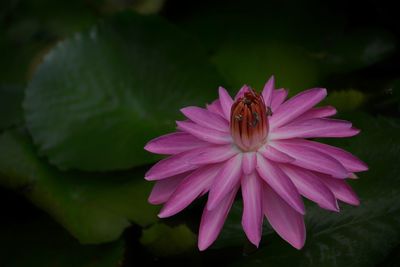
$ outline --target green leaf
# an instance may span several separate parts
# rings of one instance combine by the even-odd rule
[[[119,265],[123,258],[124,250],[124,245],[122,241],[118,241],[113,243],[102,245],[81,245],[61,228],[54,223],[43,219],[37,219],[30,223],[22,223],[6,225],[2,225],[0,232],[1,237],[0,242],[0,266],[15,267],[24,267],[28,266],[43,267],[55,266],[60,267],[115,267]]]
[[[308,205],[305,217],[307,228],[307,239],[305,247],[299,251],[295,249],[269,230],[265,232],[260,248],[253,254],[246,257],[236,257],[231,265],[238,266],[265,266],[265,264],[273,266],[374,266],[383,261],[388,254],[400,243],[400,170],[398,166],[398,156],[400,152],[400,121],[364,115],[354,115],[350,117],[355,125],[363,130],[358,137],[344,139],[330,140],[329,142],[344,148],[358,156],[369,164],[370,170],[359,175],[361,179],[350,181],[352,186],[361,198],[361,204],[358,208],[342,204],[340,213],[334,213],[323,210],[314,204]],[[240,232],[240,209],[232,220],[228,220],[226,226],[230,231],[222,232],[220,246],[241,246],[243,242],[233,230],[235,226]],[[232,237],[228,236],[233,233]]]
[[[23,90],[21,86],[10,86],[0,85],[0,130],[6,129],[6,128],[17,125],[23,121],[23,113],[22,108]]]
[[[176,226],[170,226],[160,223],[151,226],[150,228],[143,230],[143,234],[140,240],[142,244],[150,249],[155,255],[162,256],[171,256],[180,254],[191,250],[195,247],[197,238],[195,234],[184,224]]]
[[[48,54],[29,85],[24,103],[25,112],[28,128],[40,150],[40,153],[48,157],[50,162],[62,169],[77,169],[93,171],[123,169],[154,161],[155,157],[142,150],[145,143],[154,137],[171,130],[182,106],[199,104],[203,105],[216,97],[217,87],[222,81],[213,66],[207,62],[205,52],[187,36],[171,25],[159,18],[151,16],[141,16],[130,13],[125,13],[99,24],[90,31],[81,33],[61,43]]]
[[[96,174],[73,172],[61,172],[37,157],[34,148],[26,134],[16,130],[4,132],[0,137],[0,184],[24,194],[29,200],[49,214],[82,243],[97,243],[111,241],[117,239],[125,228],[132,222],[145,226],[157,220],[156,213],[158,208],[147,203],[147,199],[151,184],[143,180],[144,172],[143,168],[127,172]]]
[[[271,75],[275,75],[278,87],[283,87],[288,88],[291,94],[304,90],[317,85],[318,74],[317,69],[312,59],[300,48],[282,43],[243,42],[241,43],[235,43],[227,44],[220,49],[213,57],[213,61],[226,80],[233,86],[233,92],[239,89],[243,84],[247,84],[261,91],[266,81]]]

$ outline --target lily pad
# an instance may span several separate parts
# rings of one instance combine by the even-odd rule
[[[176,28],[160,18],[152,16],[142,16],[131,13],[124,13],[105,21],[88,31],[80,33],[60,43],[47,55],[28,86],[24,103],[24,109],[28,128],[41,154],[46,156],[51,163],[62,169],[76,169],[90,171],[125,169],[154,161],[155,157],[143,150],[145,143],[152,138],[171,130],[182,106],[210,103],[216,95],[216,88],[223,82],[213,66],[208,62],[204,51],[189,37]]]
[[[23,194],[34,204],[48,213],[82,243],[101,243],[116,240],[131,222],[144,226],[154,223],[157,219],[156,215],[158,208],[147,203],[147,198],[151,188],[151,184],[143,180],[144,169],[136,169],[132,171],[109,173],[102,173],[62,172],[51,166],[36,155],[34,147],[26,133],[21,130],[11,130],[3,133],[0,137],[0,184]]]

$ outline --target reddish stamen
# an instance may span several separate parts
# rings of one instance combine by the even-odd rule
[[[250,151],[255,150],[264,143],[265,143],[269,128],[267,113],[267,109],[261,95],[251,90],[247,92],[232,105],[230,125],[231,133],[236,145],[245,151]]]

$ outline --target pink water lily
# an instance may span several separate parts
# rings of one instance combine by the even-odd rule
[[[242,226],[247,237],[254,245],[258,246],[262,235],[262,225],[265,216],[274,230],[285,240],[297,249],[303,248],[306,236],[303,216],[305,212],[302,196],[313,201],[323,208],[332,211],[339,211],[338,200],[354,205],[359,205],[359,199],[344,179],[357,177],[354,173],[367,170],[367,165],[351,154],[339,148],[306,139],[309,138],[334,137],[349,137],[360,133],[350,122],[329,118],[337,113],[332,106],[314,107],[328,95],[326,89],[320,88],[309,89],[287,100],[287,90],[274,88],[273,76],[266,84],[261,94],[257,93],[247,86],[243,86],[233,100],[224,88],[219,87],[219,98],[205,108],[195,107],[186,107],[181,110],[188,120],[177,122],[178,131],[152,140],[144,148],[153,153],[171,155],[155,164],[146,174],[145,179],[156,182],[148,201],[153,204],[165,204],[159,214],[161,218],[172,216],[185,208],[197,198],[208,193],[208,200],[202,215],[199,232],[198,245],[200,251],[208,248],[216,239],[220,232],[237,193],[240,188],[243,202]]]

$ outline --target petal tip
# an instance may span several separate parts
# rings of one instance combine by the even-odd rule
[[[298,250],[300,250],[304,247],[305,243],[305,241],[301,241],[293,243],[291,245]]]
[[[158,205],[163,203],[158,199],[158,198],[151,195],[150,195],[147,201],[149,201],[147,202],[153,205]]]
[[[157,216],[160,218],[166,218],[170,216],[166,210],[164,209],[162,209],[158,214]]]
[[[316,88],[316,90],[320,91],[320,92],[324,97],[327,96],[328,92],[327,94],[327,89],[325,88]]]
[[[148,151],[149,152],[153,152],[151,151],[151,147],[152,145],[150,141],[149,143],[148,143],[144,146],[144,150]]]
[[[354,199],[350,202],[348,203],[351,205],[355,206],[359,206],[361,203],[358,197],[354,197]]]
[[[155,154],[161,154],[163,153],[158,153],[159,151],[159,147],[156,142],[154,142],[152,141],[154,140],[150,141],[145,145],[143,149],[148,152]]]
[[[292,240],[287,240],[290,244],[291,245],[298,250],[300,250],[304,247],[306,239],[305,228],[305,227],[303,224],[304,227],[302,232],[303,233],[298,236],[295,236],[297,237],[290,239]]]
[[[180,112],[184,114],[185,116],[186,114],[185,113],[189,112],[187,111],[190,110],[190,107],[184,107],[180,109]]]
[[[299,195],[299,200],[294,203],[292,203],[292,208],[293,206],[294,210],[298,212],[299,214],[304,215],[306,214],[306,211],[304,203],[299,193],[298,197]]]
[[[210,243],[204,241],[201,239],[199,239],[198,242],[198,248],[200,251],[204,251],[208,248],[209,248],[211,244],[208,244]]]
[[[218,88],[219,93],[227,93],[227,91],[224,87],[220,86]]]
[[[356,171],[359,172],[367,171],[369,170],[369,166],[364,162],[363,161],[359,160],[360,168]],[[355,179],[360,178],[354,173],[351,175],[355,176]]]
[[[266,87],[267,85],[270,86],[274,86],[275,84],[275,76],[273,75],[271,75],[269,79],[267,80]],[[272,89],[274,89],[273,87]]]
[[[325,107],[328,109],[329,109],[329,110],[332,115],[332,116],[336,114],[337,114],[337,109],[333,106],[329,106],[331,105]]]
[[[361,131],[360,129],[353,127],[351,127],[352,132],[353,130],[354,135],[358,135]]]
[[[248,240],[257,248],[258,248],[261,240],[261,235],[259,236],[247,236]]]
[[[326,203],[322,205],[318,205],[322,208],[329,211],[336,212],[340,212],[340,209],[338,204],[336,200],[335,204],[331,203]]]
[[[144,177],[145,180],[150,181],[154,181],[155,179],[156,178],[151,175],[152,174],[146,173]]]
[[[304,205],[300,206],[295,210],[298,212],[302,215],[305,215],[306,213],[306,211]]]

